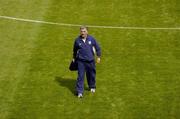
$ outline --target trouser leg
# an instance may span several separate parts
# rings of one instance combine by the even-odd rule
[[[84,89],[84,80],[85,70],[85,66],[83,62],[79,61],[78,62],[78,76],[76,84],[76,89],[77,93],[83,93]]]
[[[86,75],[89,88],[96,88],[96,83],[95,85],[96,81],[95,79],[96,75],[95,64],[95,62],[90,62],[92,63],[86,63]]]

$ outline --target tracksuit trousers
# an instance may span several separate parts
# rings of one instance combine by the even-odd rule
[[[78,65],[78,76],[76,84],[76,89],[77,93],[83,93],[84,89],[84,83],[85,73],[86,75],[87,81],[89,88],[96,88],[95,82],[96,83],[95,79],[96,73],[95,65],[95,61],[88,62],[84,61],[77,60],[79,61],[77,61]]]

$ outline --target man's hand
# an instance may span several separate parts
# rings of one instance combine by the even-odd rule
[[[75,62],[75,59],[73,57],[72,61]]]
[[[97,63],[100,63],[100,59],[101,60],[99,56],[97,59]]]

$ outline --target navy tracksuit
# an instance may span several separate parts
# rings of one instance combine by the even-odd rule
[[[96,72],[95,65],[94,54],[93,47],[95,48],[97,56],[100,57],[101,55],[101,51],[99,46],[95,39],[92,36],[88,35],[85,42],[83,41],[81,36],[80,36],[76,39],[74,43],[73,54],[74,60],[75,58],[78,64],[78,76],[76,85],[76,89],[77,93],[83,93],[84,87],[84,78],[86,72],[86,74],[87,80],[89,88],[96,88],[95,81]]]

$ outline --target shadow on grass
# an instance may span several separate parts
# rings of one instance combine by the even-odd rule
[[[55,80],[60,86],[65,87],[71,91],[71,93],[75,95],[75,88],[76,80],[75,79],[65,78],[59,77],[55,77]]]

